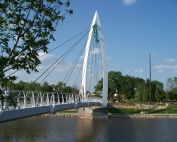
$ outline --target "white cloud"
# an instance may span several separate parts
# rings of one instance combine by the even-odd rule
[[[158,65],[154,67],[157,71],[158,70],[159,73],[162,72],[169,70],[171,74],[172,73],[176,73],[177,71],[177,65],[171,65],[173,66],[167,65]]]
[[[155,69],[159,70],[164,69],[177,69],[177,65],[169,66],[171,65],[158,65],[154,67],[156,68]]]
[[[95,49],[91,51],[90,54],[100,54],[100,49],[98,48],[93,48]]]
[[[177,69],[173,70],[175,71],[169,72],[172,73],[177,73]]]
[[[129,70],[125,71],[128,73],[131,71]]]
[[[171,62],[175,62],[177,60],[172,58],[168,59],[166,57],[165,62],[170,63]]]
[[[130,5],[136,2],[136,0],[123,0],[123,3],[126,5]]]
[[[39,76],[51,66],[58,58],[55,56],[51,54],[46,54],[46,55],[40,58],[41,64],[37,67],[38,73],[36,72],[31,72],[31,74],[27,74],[24,70],[20,70],[16,73],[13,75],[16,75],[18,77],[17,81],[21,80],[29,82],[32,81],[36,80]],[[58,80],[62,81],[65,76],[64,75],[68,72],[72,65],[72,63],[64,61],[63,61],[58,64],[58,62],[53,66],[42,76],[41,77],[38,81],[40,81],[50,73],[50,75],[44,80],[50,80],[50,82],[54,81],[58,81]],[[80,69],[81,65],[82,64],[77,64],[74,69],[73,71]],[[46,53],[39,52],[39,57],[45,54]],[[7,75],[12,73],[15,71],[11,70],[7,73]],[[61,74],[63,75],[60,75]]]
[[[164,70],[158,70],[159,74],[161,72],[164,72]]]
[[[107,60],[110,60],[111,58],[112,57],[107,57]]]
[[[79,59],[84,59],[85,55],[81,56],[80,55]]]
[[[140,70],[136,70],[133,72],[143,72],[143,69],[138,69]]]

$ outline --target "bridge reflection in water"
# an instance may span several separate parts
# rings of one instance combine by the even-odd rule
[[[0,123],[3,122],[18,119],[27,117],[34,116],[47,113],[56,113],[56,111],[69,109],[76,108],[94,106],[101,105],[102,100],[100,99],[102,98],[94,97],[82,97],[81,95],[75,94],[70,94],[53,92],[49,92],[29,91],[31,92],[17,90],[13,90],[12,93],[14,96],[14,98],[17,102],[17,107],[10,107],[7,109],[3,110],[2,104],[0,104],[1,105],[0,110]]]

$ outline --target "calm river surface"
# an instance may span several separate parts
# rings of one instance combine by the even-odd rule
[[[94,119],[92,120],[88,119],[84,119],[73,117],[44,116],[39,116],[35,117],[32,117],[13,121],[4,123],[0,123],[0,142],[173,142],[177,141],[177,119],[140,119],[120,118],[98,119]]]

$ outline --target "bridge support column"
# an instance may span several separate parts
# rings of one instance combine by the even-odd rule
[[[89,119],[100,118],[108,118],[108,109],[109,108],[105,107],[94,109],[87,107],[82,107],[84,108],[79,108],[78,111],[78,117],[83,118]]]

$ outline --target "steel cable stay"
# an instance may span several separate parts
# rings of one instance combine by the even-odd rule
[[[76,85],[78,78],[82,68],[83,68],[84,59],[80,68],[77,76],[76,79],[74,86]],[[92,34],[93,32],[93,30],[89,36],[89,38]],[[84,69],[85,71],[85,68]]]
[[[98,69],[98,74],[96,82],[97,81],[96,83],[98,83],[98,81],[99,81],[101,77],[103,72],[102,67],[103,67],[102,62],[102,58],[101,54],[102,56],[101,46],[99,44],[99,51],[100,53],[98,57],[97,55],[98,59],[98,66],[99,64]]]
[[[47,69],[47,70],[43,72],[43,74],[38,77],[35,81],[35,82],[43,75],[53,66],[55,65],[55,66],[47,75],[40,83],[42,83],[52,72],[67,56],[81,41],[88,33],[87,33],[80,39],[78,40],[80,41],[78,41],[68,50],[59,58],[48,68]],[[58,63],[57,64],[57,65],[54,64]]]
[[[73,37],[63,43],[51,50],[47,53],[42,55],[43,56],[38,57],[40,58],[55,50],[60,47],[72,40],[76,38],[77,37],[90,29],[91,28],[88,28],[85,30]],[[15,71],[6,77],[9,77],[16,73],[17,72],[23,69],[20,69],[22,68],[19,69]]]
[[[63,83],[67,84],[68,81],[77,63],[81,55],[85,48],[85,46],[83,46],[83,47],[76,58],[70,69],[65,77],[63,81]],[[66,83],[65,81],[66,79]]]
[[[102,79],[103,77],[103,60],[101,54],[102,56],[102,51],[100,50],[99,60],[100,64],[99,63],[100,67],[99,65],[100,75],[98,81]],[[101,47],[100,46],[100,48],[101,48]],[[102,73],[102,74],[101,75],[101,73]]]
[[[103,77],[103,60],[102,55],[103,55],[101,47],[103,46],[100,44],[99,45],[99,49],[100,53],[98,59],[99,57],[99,69],[100,73],[99,74],[98,72],[99,76],[97,80],[97,84],[98,82],[98,81],[102,79]],[[98,27],[99,32],[101,32],[103,34],[102,30],[99,28]],[[104,49],[103,48],[103,50],[104,50]]]
[[[94,91],[94,88],[97,84],[101,77],[103,73],[103,68],[102,55],[101,57],[102,53],[101,46],[99,43],[99,39],[98,41],[95,41],[93,47],[92,52],[93,50],[92,58],[91,71],[91,75],[93,76],[90,76],[88,88],[91,90],[90,88],[93,88]],[[91,85],[92,83],[92,87]]]
[[[90,74],[89,75],[87,71],[86,75],[87,73],[86,80],[86,81],[90,80],[89,81],[87,84],[87,86],[88,90],[92,90],[90,89],[91,83],[91,78],[92,80],[91,76],[92,72],[92,67],[91,67],[93,63],[93,58],[94,48],[95,44],[94,46],[95,43],[93,39],[93,35],[92,37],[90,46],[89,51],[90,55],[89,53],[90,57],[89,55],[90,60],[88,60],[88,68],[90,68],[91,72],[90,70]],[[91,64],[90,62],[91,59]],[[91,54],[91,52],[92,52],[92,53]],[[89,65],[90,65],[90,66],[89,67]],[[89,79],[88,78],[89,76]]]
[[[74,61],[74,63],[72,64],[72,66],[68,72],[64,79],[63,82],[65,82],[65,80],[67,78],[68,74],[69,76],[65,84],[67,84],[68,81],[69,79],[69,78],[72,73],[72,72],[74,69],[76,64],[76,65],[80,56],[81,56],[82,52],[84,51],[87,42],[84,44],[83,48],[81,50],[75,61]],[[76,85],[77,80],[80,73],[81,68],[79,69],[79,73],[78,74],[74,85]],[[93,31],[91,32],[91,34],[89,35],[89,38],[92,34]],[[81,67],[83,66],[83,62],[82,62],[82,66]],[[70,72],[71,71],[71,72]],[[70,74],[69,74],[70,73]]]
[[[84,59],[80,68],[77,76],[75,81],[74,86],[76,86],[77,81],[82,68],[83,68]]]
[[[40,58],[51,52],[65,44],[75,38],[82,34],[90,29],[89,27],[88,29],[87,29],[80,33],[68,40],[58,46],[51,50],[47,53],[39,57]]]
[[[103,73],[100,72],[99,67],[101,66],[100,62],[99,58],[100,60],[101,53],[100,44],[98,43],[96,43],[96,48],[97,54],[95,54],[94,67],[94,75],[93,88],[97,85],[99,79],[97,78]]]
[[[94,90],[94,86],[96,83],[95,82],[97,74],[97,65],[98,67],[97,61],[98,47],[97,49],[98,44],[99,43],[95,42],[94,53],[94,55],[93,60],[94,58],[92,67],[93,69],[93,73],[92,78],[93,76],[93,81],[92,86]]]
[[[92,54],[91,52],[91,62],[90,66],[91,70],[89,77],[89,81],[88,90],[91,90],[91,86],[92,76],[91,78],[92,74],[92,71],[93,67],[92,69],[93,63],[93,59],[94,57],[93,56],[95,51],[94,50],[94,45],[92,46],[91,47],[92,50],[90,50],[94,53]],[[94,41],[93,45],[95,43]],[[88,80],[87,78],[86,80]],[[88,78],[88,75],[87,76]]]
[[[90,68],[90,73],[87,72],[87,77],[86,81],[88,82],[87,85],[88,90],[92,90],[93,89],[94,91],[94,84],[95,86],[97,82],[95,81],[98,80],[98,76],[99,72],[98,71],[99,67],[97,66],[99,65],[98,58],[98,54],[99,56],[101,55],[97,53],[100,53],[100,49],[98,48],[97,48],[99,44],[93,40],[91,40],[91,45],[89,51],[90,49],[89,53],[90,57],[89,55],[88,66],[89,70]]]
[[[92,36],[92,38],[91,38],[91,44],[92,44],[92,38],[93,38],[93,34],[92,33],[93,33],[93,29],[90,34],[88,38],[90,38],[90,36]],[[82,67],[83,67],[83,72],[85,72],[88,67],[86,68],[86,67],[83,67],[83,64],[84,64],[84,60],[83,60]],[[81,67],[75,82],[75,86],[77,81],[81,70]],[[89,60],[87,61],[87,65],[89,64]],[[87,78],[88,76],[86,75],[86,81],[87,81]],[[88,52],[90,52],[90,47]],[[82,74],[82,78],[83,78],[83,74]],[[90,45],[91,46],[91,45]],[[87,74],[87,73],[86,74]]]

